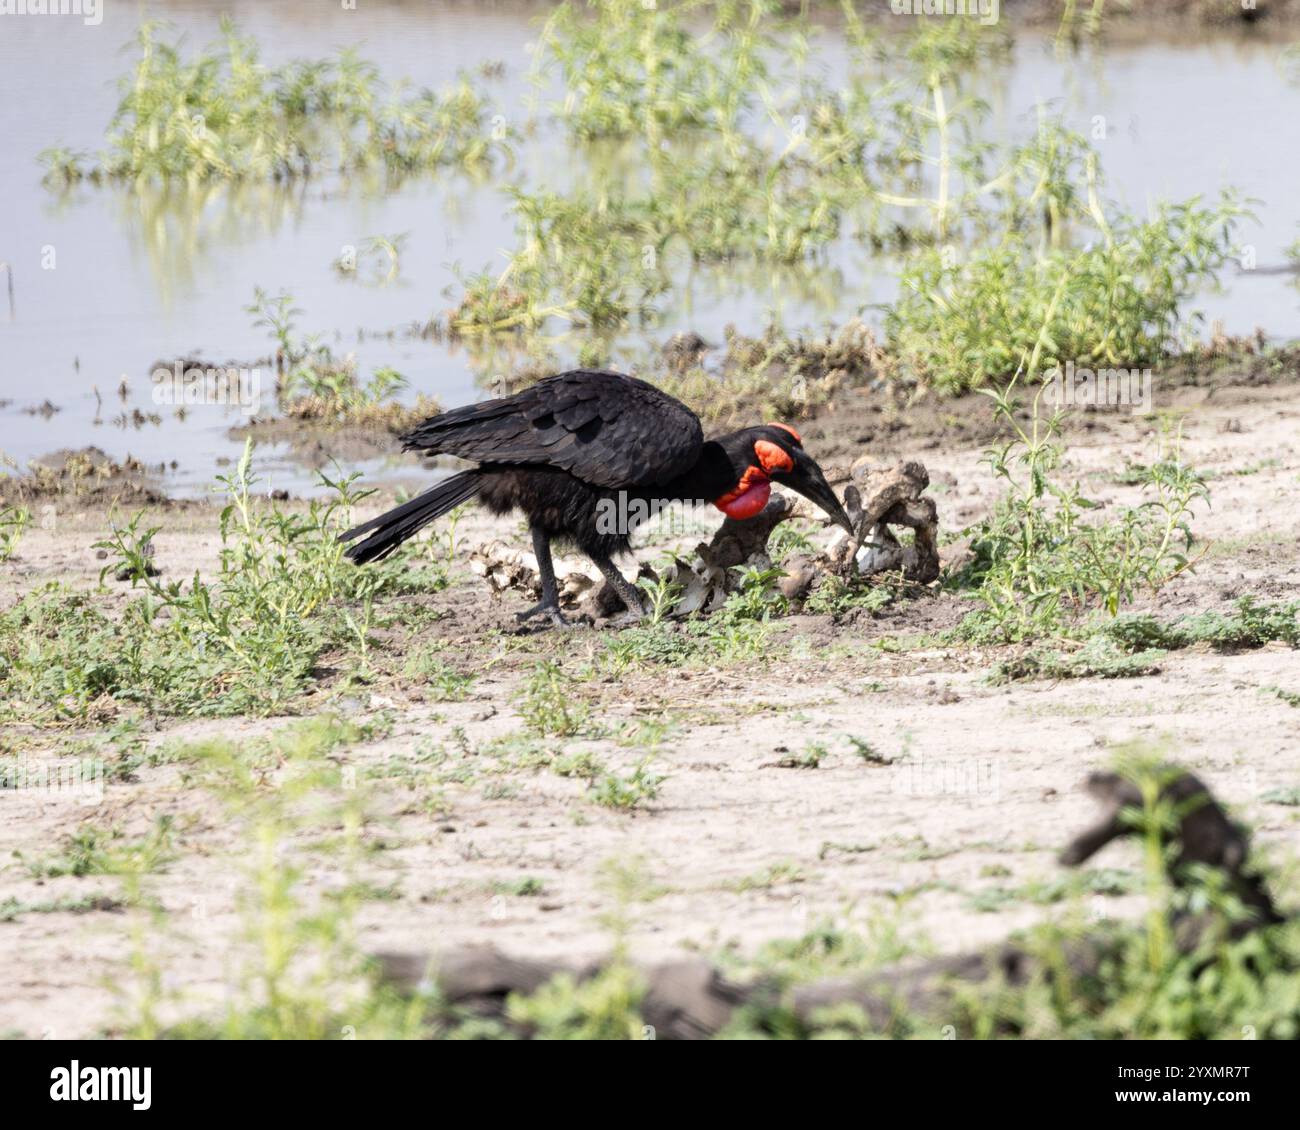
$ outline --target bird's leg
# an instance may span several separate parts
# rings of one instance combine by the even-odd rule
[[[607,556],[590,553],[589,555],[626,606],[627,612],[632,622],[639,621],[645,614],[640,595],[634,585],[628,582],[612,560]]]
[[[565,627],[570,624],[563,615],[559,607],[557,586],[550,548],[550,538],[547,532],[539,526],[533,525],[531,529],[534,553],[537,560],[542,592],[542,599],[538,604],[516,616],[517,621],[521,623],[539,614],[545,614],[556,627]]]

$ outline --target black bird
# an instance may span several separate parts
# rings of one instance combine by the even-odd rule
[[[853,534],[851,521],[794,429],[778,424],[747,428],[706,441],[699,418],[684,404],[644,381],[614,372],[575,370],[548,377],[515,395],[458,408],[430,418],[403,437],[403,449],[457,456],[480,465],[447,478],[413,499],[340,535],[343,542],[370,534],[345,552],[357,564],[382,559],[430,522],[476,495],[498,514],[521,510],[529,522],[542,585],[542,601],[518,617],[522,621],[541,612],[563,626],[550,548],[557,538],[577,546],[594,561],[635,618],[643,611],[637,591],[614,566],[611,556],[627,551],[632,528],[617,517],[676,502],[707,501],[737,520],[755,516],[768,501],[772,481],[788,486],[824,509],[841,526]]]

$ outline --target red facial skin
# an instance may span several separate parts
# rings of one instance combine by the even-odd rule
[[[766,440],[758,440],[754,446],[756,456],[763,471],[770,475],[774,472],[781,471],[789,471],[793,469],[794,462],[791,456],[779,446]]]
[[[746,469],[737,487],[714,501],[714,505],[730,518],[743,519],[751,518],[760,513],[769,500],[771,487],[770,481],[761,468],[751,466]]]
[[[742,520],[754,517],[764,509],[770,497],[771,486],[769,477],[772,473],[792,470],[794,463],[792,456],[778,445],[767,440],[757,440],[754,446],[755,455],[759,465],[747,467],[735,489],[715,500],[714,505],[730,518]],[[777,425],[788,431],[797,438],[797,434],[783,425]]]

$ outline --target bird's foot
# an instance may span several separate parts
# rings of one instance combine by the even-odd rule
[[[563,615],[558,605],[543,601],[524,611],[516,614],[516,621],[522,624],[538,615],[545,615],[553,626],[557,628],[568,628],[576,626]]]
[[[645,614],[640,608],[623,611],[598,621],[596,626],[603,629],[616,630],[635,626],[645,621]]]
[[[624,610],[609,617],[610,622],[619,626],[628,626],[638,623],[648,615],[639,591],[630,585],[626,585],[617,591]]]

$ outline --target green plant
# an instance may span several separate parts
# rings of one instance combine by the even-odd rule
[[[21,538],[31,521],[30,511],[20,506],[0,505],[0,563],[12,557]]]
[[[1084,249],[1056,248],[1040,254],[1023,231],[1009,230],[999,241],[964,255],[938,248],[921,251],[909,260],[900,278],[900,295],[885,315],[886,337],[906,377],[950,393],[1002,383],[1020,371],[1033,378],[1068,361],[1080,366],[1145,367],[1162,361],[1179,351],[1184,303],[1199,287],[1214,280],[1234,252],[1236,221],[1247,214],[1235,197],[1227,193],[1217,205],[1206,207],[1197,199],[1161,207],[1151,220],[1111,219],[1101,237]]]
[[[630,320],[649,322],[654,316],[653,298],[668,289],[668,279],[661,268],[657,251],[663,240],[638,204],[584,195],[562,197],[546,190],[530,193],[517,188],[512,191],[519,247],[511,261],[508,278],[529,298],[524,323],[538,328],[546,318],[554,315],[597,329],[620,326]],[[467,326],[467,313],[460,313],[457,328]]]
[[[427,690],[432,690],[434,701],[460,701],[466,698],[475,678],[474,674],[461,672],[439,657],[439,647],[425,647],[413,653],[406,661],[403,667],[403,674],[405,678],[422,683]]]
[[[1017,888],[995,886],[979,890],[970,898],[971,906],[983,912],[994,912],[1019,902],[1027,902],[1039,905],[1053,905],[1070,899],[1088,895],[1120,896],[1141,891],[1141,876],[1129,871],[1103,870],[1086,870],[1047,880],[1033,880]]]
[[[61,848],[55,852],[37,859],[28,859],[20,853],[15,854],[33,878],[46,879],[69,876],[146,874],[159,870],[175,859],[171,817],[161,816],[145,836],[127,840],[119,829],[85,825],[64,838]]]
[[[511,1021],[524,1026],[535,1039],[560,1040],[622,1040],[643,1038],[644,1025],[638,1010],[645,991],[640,975],[628,964],[611,963],[594,976],[580,982],[570,974],[559,974],[531,996],[512,995],[507,1001],[506,1012]]]
[[[779,862],[768,866],[757,872],[726,883],[726,889],[741,893],[756,891],[766,891],[781,885],[803,883],[806,877],[796,864],[789,862]]]
[[[666,620],[638,625],[624,630],[606,644],[605,661],[615,673],[637,664],[676,665],[704,663],[712,664],[749,661],[764,653],[771,630],[771,619],[783,612],[787,604],[774,585],[779,571],[749,570],[741,590],[732,594],[722,608],[710,615],[692,618],[681,623]]]
[[[219,573],[215,580],[163,581],[144,565],[139,517],[115,529],[102,544],[112,556],[105,570],[127,575],[139,592],[119,610],[102,609],[91,596],[55,584],[28,594],[0,614],[0,712],[10,717],[46,719],[86,717],[99,700],[140,704],[160,713],[221,715],[271,712],[314,685],[317,660],[329,648],[351,657],[363,673],[371,659],[367,632],[378,616],[375,601],[386,594],[446,584],[442,570],[412,567],[409,556],[360,571],[344,559],[337,535],[364,494],[353,489],[354,478],[321,480],[332,496],[311,502],[303,513],[286,512],[259,501],[250,441],[232,474],[220,478],[229,500],[220,515]]]
[[[1091,636],[1078,650],[1058,651],[1047,648],[1036,648],[1012,659],[1000,661],[988,676],[993,684],[1020,680],[1100,677],[1105,678],[1130,678],[1156,674],[1160,669],[1159,663],[1166,653],[1158,648],[1129,652],[1102,634]]]
[[[880,753],[870,741],[855,735],[844,735],[855,753],[864,763],[871,765],[887,766],[893,763],[894,759],[885,754]]]
[[[254,328],[266,328],[278,345],[277,361],[282,365],[295,365],[301,360],[302,347],[294,338],[294,320],[304,312],[293,305],[293,297],[286,292],[281,292],[272,298],[261,286],[255,287],[253,302],[245,308],[246,312],[254,317]]]
[[[1300,601],[1262,603],[1249,594],[1238,599],[1230,613],[1210,611],[1182,615],[1170,621],[1163,621],[1148,613],[1120,615],[1098,628],[1105,636],[1130,651],[1147,648],[1180,649],[1203,643],[1221,651],[1257,648],[1273,642],[1283,642],[1294,648],[1300,646]]]
[[[807,742],[802,753],[787,753],[772,764],[780,768],[809,769],[817,769],[830,751],[824,743],[816,742]]]
[[[786,521],[777,526],[769,539],[767,547],[768,554],[774,564],[781,565],[789,555],[799,553],[815,553],[815,546],[807,534],[796,528],[792,522]]]
[[[887,586],[872,584],[856,574],[848,578],[831,575],[822,578],[804,602],[804,611],[810,614],[821,614],[839,617],[858,610],[873,613],[886,606],[894,599],[893,594]]]
[[[122,909],[123,904],[117,900],[103,895],[86,895],[77,897],[68,897],[30,902],[11,897],[0,900],[0,923],[12,922],[27,914],[82,914],[94,912],[115,912]]]
[[[136,514],[122,527],[113,522],[110,537],[95,543],[92,547],[114,555],[113,561],[102,568],[98,577],[101,587],[108,573],[114,573],[118,579],[130,580],[132,588],[156,575],[158,571],[151,561],[153,553],[152,543],[155,535],[161,530],[161,526],[153,526],[143,531],[139,528],[146,512],[141,511]]]
[[[108,149],[94,160],[61,147],[41,153],[49,183],[70,183],[84,179],[183,180],[191,184],[209,181],[277,180],[304,177],[322,166],[344,171],[377,166],[395,175],[447,166],[482,167],[509,153],[510,130],[493,122],[489,106],[465,76],[439,93],[385,85],[376,67],[347,48],[334,60],[309,60],[269,68],[260,61],[257,43],[223,18],[220,41],[186,60],[179,44],[160,40],[158,21],[144,21],[136,34],[138,58],[133,74],[120,82],[122,96],[108,128]]]
[[[422,1034],[425,1000],[402,1001],[394,991],[378,986],[356,940],[355,916],[362,900],[392,897],[392,891],[358,877],[367,798],[330,755],[341,747],[374,734],[371,729],[324,714],[280,729],[249,744],[216,737],[178,749],[175,757],[189,767],[193,781],[223,806],[226,821],[238,837],[238,880],[234,894],[241,929],[229,944],[230,979],[222,1009],[199,1011],[175,990],[165,990],[165,961],[158,956],[158,940],[169,932],[166,918],[138,919],[131,958],[135,978],[122,986],[125,1034],[135,1038],[281,1039],[413,1038]],[[344,882],[323,894],[310,891],[295,843],[310,834],[317,850],[331,854]],[[159,1006],[166,1000],[171,1018],[162,1021]],[[208,913],[206,901],[195,905],[195,915]]]
[[[559,68],[568,95],[559,108],[570,130],[581,139],[636,136],[651,141],[707,126],[730,132],[737,127],[739,115],[752,104],[754,86],[767,76],[765,49],[772,45],[781,29],[773,3],[726,1],[716,6],[707,50],[698,49],[690,19],[698,5],[667,0],[648,5],[638,0],[598,0],[585,6],[566,0],[549,15],[539,39],[533,78],[540,84],[550,69]]]
[[[527,728],[540,736],[572,736],[582,731],[588,724],[590,709],[586,704],[574,698],[573,691],[574,680],[556,662],[547,660],[538,664],[518,698],[518,708]]]
[[[1240,597],[1231,612],[1205,611],[1162,620],[1149,613],[1124,613],[1082,623],[1052,646],[1039,646],[997,664],[991,677],[995,683],[1020,679],[1089,677],[1124,678],[1155,674],[1168,652],[1205,644],[1222,653],[1259,648],[1275,641],[1300,647],[1300,602],[1260,603],[1250,596]],[[959,628],[959,635],[981,631],[979,617]],[[1291,693],[1265,687],[1287,702]]]
[[[778,568],[764,569],[743,565],[739,570],[739,586],[728,599],[722,614],[724,619],[732,622],[749,620],[765,621],[774,616],[779,616],[788,610],[788,602],[781,593],[777,583],[783,575]]]
[[[591,797],[598,805],[625,811],[639,807],[643,801],[655,799],[667,778],[650,768],[650,759],[646,758],[637,764],[629,775],[623,776],[613,772],[607,772],[591,781]]]
[[[406,378],[390,367],[377,368],[367,382],[360,377],[353,354],[337,359],[330,348],[315,337],[303,338],[295,333],[294,319],[303,312],[293,305],[292,295],[282,292],[273,297],[258,286],[252,303],[244,309],[254,318],[254,327],[266,328],[277,345],[278,401],[286,416],[329,426],[377,426],[398,434],[437,410],[436,404],[421,394],[413,406],[398,404],[394,398],[407,386]]]
[[[551,770],[561,777],[582,779],[589,782],[593,782],[607,775],[606,767],[595,754],[589,751],[580,751],[572,754],[563,754],[556,757],[550,762]]]
[[[1148,906],[1141,925],[1094,935],[1094,943],[1108,945],[1102,977],[1083,977],[1072,974],[1061,955],[1079,940],[1064,926],[1043,926],[1030,933],[1027,947],[1053,979],[1039,975],[1024,989],[997,989],[974,1010],[975,1025],[996,1019],[1028,1038],[1160,1039],[1239,1038],[1245,1029],[1261,1038],[1293,1038],[1300,1030],[1300,985],[1296,980],[1300,943],[1293,924],[1261,928],[1234,942],[1227,938],[1228,927],[1245,912],[1212,868],[1184,871],[1178,889],[1168,884],[1168,868],[1179,847],[1174,832],[1189,810],[1170,800],[1162,787],[1178,772],[1141,749],[1120,750],[1119,770],[1137,786],[1142,805],[1123,814],[1135,831],[1142,859],[1139,878]],[[1200,944],[1190,948],[1178,945],[1173,915],[1189,910],[1201,916],[1206,927]],[[1204,796],[1191,798],[1186,805],[1204,804]]]
[[[656,627],[672,613],[685,588],[679,583],[672,582],[660,576],[654,579],[642,578],[637,581],[638,587],[645,593],[649,603],[648,613],[649,627]]]
[[[519,897],[534,897],[539,896],[545,892],[545,885],[542,880],[529,876],[520,879],[494,882],[491,888],[494,893],[503,894]]]
[[[1189,520],[1194,505],[1209,499],[1204,480],[1170,452],[1147,471],[1146,484],[1152,496],[1139,506],[1124,508],[1108,520],[1086,520],[1085,513],[1096,508],[1076,484],[1061,483],[1055,474],[1062,460],[1061,411],[1046,417],[1041,410],[1042,388],[1035,396],[1028,422],[1019,419],[1014,381],[1003,390],[985,390],[993,403],[995,415],[1012,437],[986,453],[986,460],[1004,488],[991,517],[978,527],[972,544],[976,559],[968,574],[983,608],[969,617],[962,630],[970,637],[1015,640],[1064,631],[1086,610],[1099,608],[1112,616],[1140,589],[1154,592],[1193,563],[1188,555],[1192,542]]]

